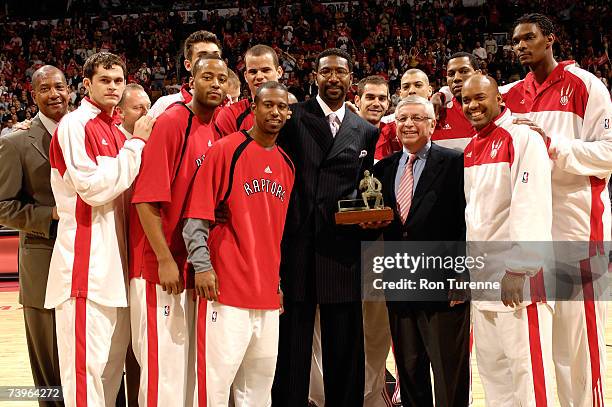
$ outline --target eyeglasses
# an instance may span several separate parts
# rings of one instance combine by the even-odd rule
[[[340,79],[343,79],[347,77],[350,73],[348,70],[340,68],[341,69],[332,69],[324,68],[319,71],[318,70],[318,74],[326,78],[330,78],[335,72],[336,77]]]
[[[416,115],[412,115],[408,116],[403,116],[395,119],[399,122],[403,124],[406,123],[408,118],[414,123],[421,123],[425,121],[425,120],[429,120],[433,118],[431,118],[426,116]]]

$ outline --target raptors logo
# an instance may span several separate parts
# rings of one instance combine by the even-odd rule
[[[490,157],[494,159],[497,156],[499,148],[501,148],[502,144],[502,140],[498,140],[498,141],[493,142],[491,146],[491,150]]]
[[[573,93],[573,89],[570,89],[570,86],[568,85],[567,89],[561,88],[560,95],[560,105],[565,106],[569,103],[569,99]]]
[[[285,188],[277,181],[272,181],[269,179],[262,178],[260,179],[254,179],[249,182],[245,182],[243,186],[245,192],[247,196],[257,193],[261,192],[265,192],[269,193],[277,198],[282,202],[284,202],[285,194]],[[268,165],[264,171],[269,170],[271,174],[271,170]]]

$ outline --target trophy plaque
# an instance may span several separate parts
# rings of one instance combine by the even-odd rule
[[[335,223],[346,225],[373,222],[393,221],[394,215],[392,209],[384,206],[382,194],[382,185],[380,181],[373,177],[367,169],[364,173],[364,177],[359,184],[359,189],[361,192],[362,199],[358,199],[342,200],[338,201],[338,211],[335,215]]]

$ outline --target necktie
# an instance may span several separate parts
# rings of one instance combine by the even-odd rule
[[[336,114],[331,112],[328,118],[331,132],[333,137],[335,138],[340,126],[339,125]]]
[[[397,204],[402,223],[405,223],[411,206],[413,191],[414,180],[413,175],[413,163],[418,158],[416,154],[411,154],[406,165],[400,181],[397,197]]]

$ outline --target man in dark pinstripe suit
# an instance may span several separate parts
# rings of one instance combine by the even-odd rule
[[[379,130],[345,107],[345,96],[352,79],[352,61],[347,53],[338,49],[327,49],[317,57],[317,97],[292,106],[292,116],[281,132],[279,143],[290,156],[296,166],[296,179],[287,216],[282,246],[281,271],[281,284],[285,297],[285,314],[281,316],[279,351],[272,403],[276,407],[300,407],[308,405],[308,395],[313,329],[316,309],[318,304],[320,312],[324,381],[326,404],[335,407],[354,407],[363,405],[364,371],[363,333],[360,282],[360,232],[357,227],[337,226],[334,220],[338,200],[356,197],[358,183],[364,171],[372,166],[375,146]]]

